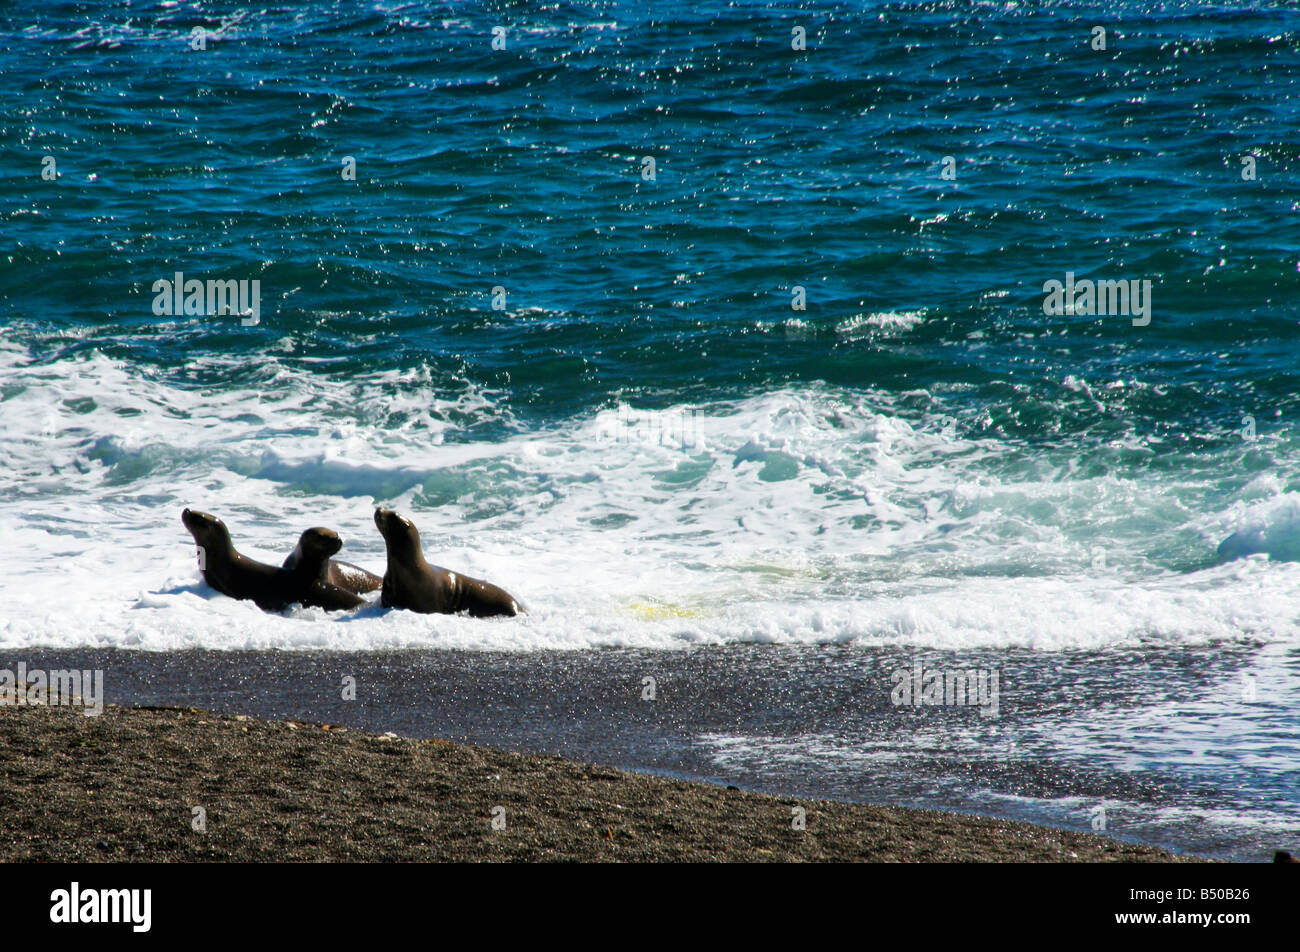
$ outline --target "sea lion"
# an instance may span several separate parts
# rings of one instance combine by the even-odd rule
[[[286,559],[282,566],[304,582],[314,578],[357,595],[377,590],[382,587],[382,578],[356,565],[330,558],[342,548],[342,541],[336,532],[329,529],[317,527],[303,532],[295,549]]]
[[[386,542],[387,568],[383,579],[381,601],[384,607],[405,608],[416,612],[452,614],[464,611],[475,617],[514,616],[520,611],[517,601],[499,586],[428,564],[423,555],[418,531],[412,523],[392,510],[378,509],[375,513],[375,522]]]
[[[365,604],[364,600],[350,592],[316,578],[301,578],[288,570],[258,562],[241,555],[233,546],[229,531],[223,522],[210,514],[186,508],[182,514],[182,520],[200,548],[200,568],[206,582],[222,594],[238,599],[251,599],[265,611],[280,611],[293,603],[322,608],[328,611],[355,608]]]

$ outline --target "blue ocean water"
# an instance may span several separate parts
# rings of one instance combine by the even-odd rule
[[[610,665],[603,651],[697,652],[765,672],[777,656],[796,697],[853,684],[887,698],[892,684],[870,661],[881,650],[990,668],[1007,652],[1002,688],[1052,707],[1050,739],[1016,718],[992,741],[978,719],[966,749],[1024,768],[1009,779],[949,770],[941,787],[910,785],[900,799],[1087,825],[1087,805],[1119,798],[1142,839],[1243,858],[1300,835],[1300,659],[1299,228],[1297,150],[1300,11],[1288,3],[893,2],[777,4],[703,3],[414,4],[13,3],[0,10],[0,434],[0,530],[9,557],[0,588],[0,645],[17,660],[27,648],[561,651]],[[222,516],[245,552],[277,563],[309,524],[338,528],[349,559],[380,569],[385,553],[369,519],[374,504],[394,505],[417,521],[433,561],[500,582],[530,606],[526,619],[497,623],[366,610],[346,618],[302,610],[275,617],[218,597],[199,580],[178,512],[188,504]],[[780,718],[696,733],[695,753],[799,789],[853,797],[866,746],[859,724],[809,725],[797,703]],[[155,313],[156,281],[184,278],[259,282],[258,315]],[[1045,282],[1074,279],[1149,282],[1149,314],[1044,313]],[[1022,783],[1048,761],[1104,762],[1114,789]]]

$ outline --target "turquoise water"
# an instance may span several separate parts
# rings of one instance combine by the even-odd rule
[[[10,4],[0,13],[0,525],[14,567],[1,582],[0,646],[155,650],[450,648],[505,652],[774,645],[1034,653],[1047,671],[1068,654],[1152,658],[1149,706],[1133,688],[1115,771],[1212,777],[1227,856],[1300,830],[1297,723],[1289,705],[1300,687],[1298,11],[1286,3]],[[504,624],[382,613],[269,615],[217,597],[199,581],[178,511],[189,505],[228,521],[242,550],[277,563],[308,525],[337,528],[348,558],[381,569],[383,549],[369,513],[377,503],[407,511],[440,563],[503,583],[530,606],[527,619]],[[247,314],[156,314],[154,282],[187,278],[260,282],[256,323]],[[1149,282],[1149,320],[1130,314],[1044,313],[1045,283],[1077,279]],[[1095,691],[1071,693],[1060,743],[1079,757],[1098,745]],[[1212,674],[1170,699],[1163,693],[1165,652],[1200,652]],[[749,765],[789,739],[714,741]]]

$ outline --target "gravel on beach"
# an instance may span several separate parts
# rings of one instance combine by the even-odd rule
[[[96,718],[70,707],[0,707],[0,816],[5,820],[0,859],[10,861],[861,861],[1088,862],[1193,860],[1158,848],[1119,842],[1095,835],[961,814],[788,797],[434,740],[368,735],[327,725],[268,721],[190,709],[108,707]]]

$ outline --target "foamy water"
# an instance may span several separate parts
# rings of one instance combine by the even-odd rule
[[[489,394],[468,387],[455,399],[435,397],[419,373],[381,372],[342,380],[266,358],[248,389],[186,388],[94,353],[47,364],[13,348],[3,351],[5,466],[0,472],[0,528],[16,557],[1,582],[4,645],[249,648],[361,648],[428,646],[507,650],[619,646],[663,648],[740,642],[902,644],[955,648],[1025,646],[1047,650],[1225,641],[1290,642],[1299,628],[1300,564],[1267,558],[1300,540],[1295,499],[1281,480],[1258,479],[1216,511],[1194,511],[1217,487],[1184,472],[1164,483],[1114,474],[1074,477],[1050,458],[1029,462],[1019,447],[974,437],[929,394],[903,400],[816,385],[730,401],[646,410],[627,403],[593,410],[541,431],[523,431]],[[417,522],[431,562],[503,584],[529,607],[522,619],[483,621],[366,609],[347,615],[302,608],[277,616],[217,595],[202,582],[179,511],[189,505],[223,517],[245,555],[278,564],[309,525],[331,526],[346,539],[342,557],[383,573],[385,550],[370,518],[376,505],[392,505]],[[1252,556],[1216,564],[1216,545],[1235,533],[1257,540]],[[457,443],[457,434],[474,425],[499,425],[499,439]]]

